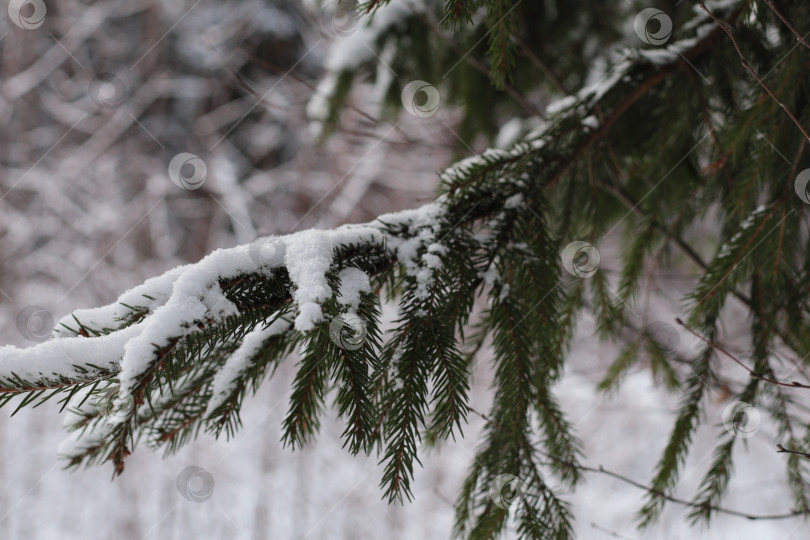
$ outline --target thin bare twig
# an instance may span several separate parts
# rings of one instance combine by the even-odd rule
[[[781,444],[777,444],[777,453],[786,453],[799,455],[804,457],[810,459],[810,453],[803,452],[794,450],[785,449]]]
[[[810,389],[810,385],[805,384],[795,381],[788,383],[772,378],[763,375],[755,371],[733,355],[720,345],[704,337],[697,332],[685,323],[679,318],[675,318],[676,322],[695,336],[709,345],[713,348],[721,352],[743,368],[754,378],[758,379],[771,384],[785,387]]]

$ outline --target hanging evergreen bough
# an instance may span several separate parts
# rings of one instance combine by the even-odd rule
[[[138,439],[172,452],[204,431],[231,438],[239,427],[242,404],[294,349],[301,353],[284,427],[283,443],[297,448],[314,438],[330,391],[345,428],[342,437],[350,453],[379,453],[383,465],[382,490],[389,501],[408,499],[420,445],[461,435],[468,413],[471,358],[488,337],[492,339],[493,397],[481,446],[458,498],[456,532],[471,538],[492,538],[505,530],[512,511],[522,538],[572,538],[572,513],[559,491],[573,489],[587,472],[611,474],[647,491],[640,524],[653,524],[667,501],[690,506],[690,519],[707,521],[718,511],[754,519],[807,515],[806,473],[800,461],[810,439],[796,411],[800,385],[779,384],[772,365],[777,350],[803,359],[810,348],[807,199],[793,182],[806,159],[802,125],[809,125],[807,57],[793,53],[796,29],[810,26],[809,6],[732,1],[699,6],[677,30],[678,39],[657,48],[628,49],[597,83],[549,105],[545,118],[507,150],[492,149],[457,163],[441,174],[441,195],[421,208],[383,216],[369,223],[258,239],[249,245],[216,251],[197,263],[176,268],[129,291],[109,306],[76,311],[58,322],[56,337],[28,349],[0,347],[0,404],[38,405],[58,395],[71,436],[59,449],[71,466],[111,461],[117,474]],[[581,463],[582,449],[554,395],[580,312],[592,309],[602,338],[618,339],[627,328],[637,332],[608,371],[600,388],[611,391],[646,350],[656,377],[683,396],[675,425],[650,487]],[[417,40],[402,37],[439,14],[435,31],[473,29],[471,36],[489,41],[477,63],[503,92],[485,99],[510,99],[538,81],[522,76],[528,70],[562,93],[570,81],[584,80],[581,65],[600,56],[583,52],[579,62],[526,43],[520,3],[451,1],[441,6],[392,1],[364,5],[376,17],[334,51],[310,111],[319,132],[338,121],[339,111],[358,72],[381,59],[358,48],[357,39],[380,50],[395,44],[390,63],[408,72],[404,57],[425,58]],[[751,381],[734,394],[738,402],[760,404],[773,416],[787,461],[796,509],[779,516],[753,516],[720,507],[730,479],[735,436],[722,440],[694,502],[672,496],[708,393],[721,377],[715,357],[722,311],[734,297],[751,310]],[[676,358],[654,331],[632,329],[624,311],[638,290],[647,261],[665,247],[677,249],[701,271],[685,319],[707,345],[695,358]],[[592,259],[591,245],[619,226],[628,231],[617,297]],[[690,227],[709,215],[722,221],[715,255],[708,262],[689,242]],[[398,318],[390,332],[380,326],[381,297],[398,304]],[[649,45],[662,45],[660,31],[638,36]],[[482,296],[488,300],[482,314],[473,318],[473,304]],[[788,167],[770,150],[793,157]],[[582,252],[590,256],[586,265],[573,260]],[[559,17],[574,17],[561,2]]]

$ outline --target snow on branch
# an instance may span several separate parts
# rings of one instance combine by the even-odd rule
[[[467,323],[475,298],[493,289],[493,313],[509,316],[520,298],[508,291],[536,291],[557,285],[559,262],[556,240],[543,221],[547,211],[544,192],[571,170],[574,163],[643,95],[673,72],[682,58],[693,59],[707,50],[718,33],[698,25],[687,41],[671,45],[672,57],[629,54],[602,83],[550,108],[548,121],[508,150],[490,150],[460,162],[440,175],[443,194],[424,207],[381,216],[370,223],[260,238],[249,244],[215,251],[198,262],[175,268],[124,293],[115,303],[99,308],[79,310],[59,320],[57,337],[27,349],[0,347],[0,405],[17,395],[25,395],[22,405],[69,390],[63,401],[75,417],[66,427],[75,431],[65,453],[72,464],[111,460],[119,473],[135,435],[146,431],[149,443],[175,448],[191,439],[203,424],[215,433],[236,429],[241,398],[282,358],[299,345],[303,355],[293,394],[290,441],[299,442],[315,429],[325,394],[337,383],[339,411],[351,424],[346,433],[353,449],[369,448],[380,437],[395,443],[385,459],[389,498],[405,496],[416,456],[415,433],[428,426],[439,436],[449,436],[466,415],[467,364],[459,353],[459,332]],[[399,300],[400,326],[384,339],[379,329],[378,295],[383,290]],[[560,350],[551,331],[526,339],[549,340],[541,345],[520,342],[517,346],[552,351]],[[529,312],[541,319],[554,315],[552,297],[547,308]],[[333,331],[334,321],[358,321]],[[344,341],[346,331],[356,335]]]

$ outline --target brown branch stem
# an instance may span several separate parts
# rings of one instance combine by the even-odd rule
[[[696,337],[709,345],[713,348],[721,352],[747,371],[752,377],[774,385],[793,388],[799,388],[810,389],[810,385],[805,384],[795,381],[788,383],[769,377],[762,375],[751,368],[732,354],[719,344],[702,336],[679,318],[676,318],[676,323],[682,326]]]

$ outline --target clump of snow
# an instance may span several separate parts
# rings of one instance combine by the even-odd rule
[[[79,309],[59,320],[54,329],[59,331],[54,334],[55,338],[61,338],[79,335],[79,334],[67,328],[77,329],[76,319],[86,327],[98,330],[120,326],[120,320],[130,314],[131,310],[123,305],[145,307],[151,312],[166,302],[170,296],[173,285],[177,279],[190,265],[186,265],[173,268],[161,275],[148,279],[143,283],[123,293],[114,303],[101,307],[85,309]]]
[[[8,379],[15,375],[27,381],[52,380],[63,378],[74,380],[86,377],[88,372],[92,373],[98,371],[94,366],[113,371],[117,371],[122,351],[126,343],[138,337],[144,329],[144,323],[138,323],[106,335],[92,338],[79,337],[69,337],[45,341],[33,347],[21,349],[11,345],[0,347],[0,378]]]
[[[367,293],[371,292],[369,276],[358,268],[350,267],[342,270],[339,275],[340,281],[340,287],[337,299],[338,303],[345,306],[349,306],[352,311],[355,311],[359,306],[361,299],[361,293]]]
[[[293,297],[298,307],[299,313],[295,320],[295,328],[302,332],[310,331],[323,317],[319,304],[331,296],[331,291],[325,276],[331,266],[333,254],[332,237],[323,231],[311,230],[294,234],[287,243],[285,261],[290,277],[296,287]]]
[[[416,283],[415,298],[427,298],[434,271],[441,267],[441,255],[446,252],[446,248],[437,241],[436,237],[441,229],[441,224],[446,211],[444,204],[445,198],[441,197],[435,202],[405,213],[383,216],[377,220],[384,223],[395,223],[406,224],[408,232],[411,236],[404,238],[392,235],[387,238],[387,243],[395,252],[398,260],[405,268],[407,274],[415,279]],[[426,249],[420,258],[419,254],[422,249]]]
[[[671,62],[677,59],[677,53],[667,48],[660,49],[647,49],[638,51],[640,55],[655,65],[663,65]]]
[[[570,108],[574,106],[577,102],[576,96],[566,96],[555,101],[549,104],[546,108],[546,115],[549,116],[554,115]]]
[[[545,145],[546,143],[544,139],[536,139],[530,142],[533,150],[539,150],[546,146]]]
[[[446,255],[448,251],[446,247],[440,243],[435,242],[428,246],[427,251],[422,257],[422,260],[425,264],[427,268],[433,269],[437,269],[441,268],[442,264],[441,256]]]
[[[466,175],[477,167],[486,166],[489,162],[501,160],[510,158],[513,154],[503,150],[493,148],[489,148],[479,155],[474,155],[461,160],[452,165],[439,176],[443,179],[448,180],[458,176],[462,176]]]
[[[591,129],[596,130],[599,126],[599,121],[595,116],[591,115],[582,120],[582,125]]]
[[[287,332],[291,327],[291,322],[283,318],[278,318],[266,327],[255,329],[247,334],[242,343],[226,361],[222,368],[216,374],[212,382],[212,396],[207,405],[205,416],[209,415],[223,403],[237,385],[238,381],[250,367],[250,363],[254,356],[260,351],[262,346],[267,339]]]
[[[207,319],[219,321],[230,315],[238,313],[237,307],[225,297],[219,284],[220,279],[230,279],[246,273],[259,270],[249,251],[249,244],[230,249],[222,249],[212,252],[198,263],[188,266],[175,281],[171,295],[166,303],[157,309],[149,318],[148,323],[140,335],[126,343],[122,360],[120,377],[121,391],[118,400],[125,400],[130,397],[129,393],[143,374],[147,372],[154,360],[156,347],[160,348],[168,346],[172,340],[183,337],[196,329],[195,323]]]
[[[494,144],[497,148],[505,149],[516,143],[519,139],[521,134],[524,130],[523,121],[521,118],[515,117],[506,122],[500,129],[495,139]]]
[[[520,207],[524,202],[524,197],[522,193],[518,193],[513,195],[506,199],[504,206],[505,209],[514,209]]]

